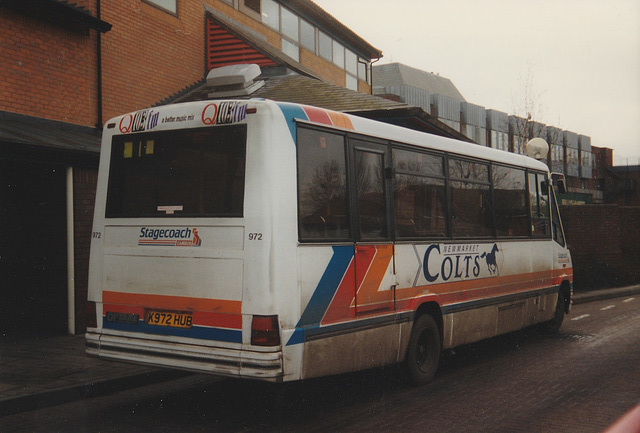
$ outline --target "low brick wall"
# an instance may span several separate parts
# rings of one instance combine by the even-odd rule
[[[621,207],[617,205],[563,205],[560,210],[567,241],[572,254],[574,269],[574,288],[579,291],[621,286],[640,283],[640,207]]]

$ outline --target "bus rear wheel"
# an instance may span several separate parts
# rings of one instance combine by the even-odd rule
[[[408,374],[412,383],[417,384],[424,384],[432,380],[438,367],[441,355],[441,342],[439,329],[434,319],[429,315],[424,314],[417,318],[414,323],[410,337],[405,361]]]

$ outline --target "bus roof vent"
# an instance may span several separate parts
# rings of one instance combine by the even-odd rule
[[[213,69],[208,73],[206,81],[207,85],[210,89],[207,97],[214,98],[220,98],[248,96],[265,85],[264,81],[255,81],[256,78],[261,75],[261,70],[259,66],[255,64],[237,64]]]

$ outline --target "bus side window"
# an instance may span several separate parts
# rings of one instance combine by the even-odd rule
[[[298,192],[298,200],[299,236],[301,240],[348,239],[350,234],[349,227],[346,173],[345,140],[344,136],[326,131],[320,131],[304,128],[299,126],[297,130]]]
[[[442,156],[434,155],[399,149],[393,149],[394,170],[396,174],[394,186],[396,233],[397,238],[441,238],[447,236],[446,195],[443,160]]]
[[[526,179],[524,170],[506,167],[497,165],[493,165],[492,172],[495,205],[496,223],[496,235],[501,236],[516,237],[529,235],[527,200]]]
[[[554,189],[550,188],[551,195],[550,200],[551,200],[552,218],[552,230],[553,240],[563,247],[565,246],[565,240],[563,231],[562,226],[560,220],[560,216],[557,202]]]
[[[493,215],[488,165],[480,162],[450,158],[448,166],[450,182],[451,227],[453,236],[459,238],[488,237],[493,235]]]
[[[551,234],[550,217],[548,181],[547,176],[540,173],[529,173],[529,189],[530,203],[532,234],[535,237],[546,237]],[[545,185],[548,188],[545,190]]]

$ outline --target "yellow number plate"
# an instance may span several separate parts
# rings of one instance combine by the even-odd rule
[[[162,311],[148,311],[146,315],[148,325],[152,325],[183,328],[191,328],[193,320],[191,313],[182,313]]]

